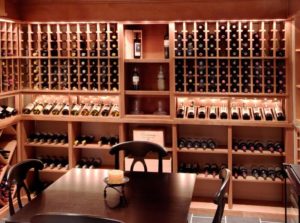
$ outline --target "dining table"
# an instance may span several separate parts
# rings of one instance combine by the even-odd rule
[[[123,198],[117,191],[109,186],[106,191],[106,196],[104,196],[104,190],[107,185],[105,179],[109,173],[109,169],[87,169],[73,168],[53,183],[30,202],[12,216],[6,217],[5,222],[10,223],[29,223],[32,216],[41,213],[71,213],[89,215],[120,220],[126,223],[186,223],[193,194],[196,178],[196,174],[188,173],[166,173],[124,172],[129,181],[123,185],[124,193]],[[122,191],[120,186],[119,190]]]

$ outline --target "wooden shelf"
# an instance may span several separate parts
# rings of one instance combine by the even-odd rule
[[[41,172],[41,174],[46,173],[53,173],[64,174],[68,172],[69,171],[63,168],[62,169],[52,168],[54,169],[46,168],[45,168],[39,172]]]
[[[300,49],[296,49],[295,52],[299,53],[300,51]]]
[[[205,149],[200,148],[194,149],[196,148],[188,148],[190,149],[186,148],[179,148],[176,150],[180,153],[193,153],[210,154],[228,154],[228,150],[225,148],[220,148],[212,149],[214,150],[208,148],[204,150]]]
[[[259,177],[259,179],[256,179],[252,176],[247,176],[247,178],[245,179],[240,176],[237,179],[233,177],[232,180],[234,182],[252,183],[258,183],[275,184],[284,184],[284,181],[281,180],[277,178],[276,177],[275,181],[274,181],[269,178],[267,178],[267,180],[262,179],[264,178]]]
[[[62,94],[79,95],[101,95],[99,96],[106,95],[119,95],[120,93],[120,91],[103,91],[81,90],[37,90],[29,89],[26,89],[18,91],[23,94]]]
[[[170,59],[162,59],[164,58],[154,59],[155,58],[151,59],[146,58],[144,59],[125,59],[124,62],[127,63],[169,63],[170,61]]]
[[[174,121],[175,124],[180,124],[199,125],[215,125],[234,126],[239,126],[258,127],[274,127],[289,128],[293,127],[293,124],[286,121],[262,121],[242,120],[235,120],[215,119],[191,119],[185,118],[181,119],[177,117]]]
[[[92,143],[94,144],[88,144],[84,145],[80,144],[73,147],[76,149],[89,149],[104,150],[108,150],[112,147],[109,145],[101,145],[97,143]]]
[[[206,176],[204,175],[206,174],[201,173],[199,174],[197,174],[196,180],[205,180],[216,181],[220,181],[218,173],[214,178],[214,176],[210,174]]]
[[[65,149],[68,148],[68,144],[66,143],[67,144],[56,143],[58,144],[50,143],[41,143],[27,142],[23,144],[25,145],[23,146],[28,147],[32,147],[47,148]]]
[[[228,92],[222,93],[201,92],[176,92],[173,94],[177,97],[184,97],[191,96],[189,97],[195,96],[195,97],[199,96],[206,97],[228,98],[228,97],[241,98],[281,98],[285,98],[289,95],[286,93],[281,94],[273,93],[232,93]]]
[[[249,156],[261,156],[274,157],[272,156],[277,157],[285,157],[285,152],[281,153],[276,152],[272,153],[269,151],[262,151],[264,152],[254,151],[255,152],[250,151],[246,150],[248,151],[243,152],[245,151],[232,151],[232,154],[235,155],[240,155],[244,156],[242,155]]]
[[[113,117],[91,116],[84,116],[80,115],[76,116],[66,115],[68,116],[56,115],[26,115],[22,114],[22,120],[42,121],[55,121],[74,122],[90,122],[109,123],[120,123],[122,119]]]
[[[131,90],[126,90],[125,93],[126,95],[141,96],[170,96],[170,91],[151,91],[137,90],[139,91]]]
[[[18,115],[14,116],[11,117],[7,118],[6,118],[2,120],[0,120],[0,129],[3,129],[15,124],[17,124],[20,120],[20,116]]]
[[[122,119],[124,123],[143,123],[148,124],[146,123],[155,124],[153,123],[162,124],[173,124],[173,120],[172,119],[171,120],[169,115],[144,115],[146,114],[140,115],[134,115],[126,114],[124,118]]]

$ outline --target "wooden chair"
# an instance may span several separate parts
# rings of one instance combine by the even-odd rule
[[[46,213],[42,214],[38,214],[32,217],[30,221],[30,223],[122,223],[121,221],[93,216],[76,214],[66,213]]]
[[[26,160],[16,164],[9,169],[7,176],[7,185],[9,189],[14,183],[16,186],[16,192],[19,209],[20,208],[24,207],[23,206],[21,199],[21,189],[23,188],[27,196],[28,201],[31,201],[30,193],[31,191],[35,191],[37,193],[41,192],[44,188],[44,186],[40,180],[39,175],[39,170],[43,170],[43,164],[40,160],[34,159],[30,159]],[[34,185],[29,189],[25,183],[29,170],[33,168],[34,169],[33,176],[33,181],[32,185]],[[13,203],[13,197],[11,190],[9,190],[9,209],[10,215],[16,214],[15,213],[15,211]]]
[[[214,199],[214,203],[218,205],[213,219],[213,223],[221,223],[224,210],[225,206],[225,201],[227,196],[226,192],[227,193],[229,182],[231,175],[231,173],[229,169],[228,169],[225,168],[220,171],[219,177],[222,181],[222,184]]]
[[[129,142],[124,142],[116,145],[114,146],[110,149],[110,153],[111,155],[115,155],[115,168],[119,170],[119,152],[123,150],[124,152],[125,150],[125,156],[130,155],[133,157],[133,161],[130,168],[130,171],[133,171],[134,166],[137,162],[141,162],[144,168],[145,172],[148,172],[144,157],[148,154],[146,153],[152,152],[158,154],[158,172],[162,174],[162,158],[167,155],[167,151],[164,148],[157,144],[151,142],[141,141],[127,141]]]

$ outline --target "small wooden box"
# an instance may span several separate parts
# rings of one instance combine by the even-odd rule
[[[164,147],[164,129],[134,129],[133,132],[133,140],[136,141],[146,141],[155,143]]]

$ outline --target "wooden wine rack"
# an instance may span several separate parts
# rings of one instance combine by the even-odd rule
[[[10,27],[16,27],[17,38],[15,56],[5,58],[8,69],[11,63],[17,75],[15,85],[1,91],[0,98],[13,97],[12,103],[19,110],[19,115],[2,121],[0,127],[18,123],[18,159],[35,158],[40,155],[68,156],[69,168],[73,168],[81,157],[90,156],[100,153],[104,161],[103,167],[113,168],[113,159],[108,153],[110,146],[100,146],[95,143],[77,146],[73,143],[79,134],[104,135],[118,135],[121,142],[133,139],[133,130],[137,128],[156,128],[165,130],[164,140],[172,159],[172,171],[177,173],[180,162],[198,162],[201,166],[207,162],[226,163],[231,171],[234,164],[244,165],[250,168],[252,163],[271,165],[279,165],[283,162],[294,162],[293,140],[292,93],[291,87],[292,79],[289,65],[291,33],[290,21],[282,20],[245,20],[241,21],[193,21],[159,22],[66,22],[62,23],[44,22],[13,22]],[[229,106],[232,101],[245,99],[254,100],[277,100],[281,102],[286,116],[286,121],[267,121],[220,119],[176,119],[177,100],[182,98],[190,99],[225,99]],[[65,96],[70,104],[75,97],[78,104],[82,97],[98,97],[117,98],[120,108],[120,117],[104,117],[61,115],[24,115],[21,111],[27,104],[35,100],[40,94],[47,98]],[[249,176],[247,179],[231,179],[228,200],[228,205],[231,210],[237,204],[250,202],[259,205],[262,201],[270,201],[272,205],[282,205],[283,181],[256,180]],[[235,138],[250,139],[270,139],[283,142],[286,149],[283,154],[239,152],[233,151],[232,145]],[[27,142],[28,135],[37,131],[53,132],[59,131],[68,133],[68,143],[62,146],[44,143],[41,145]],[[178,137],[212,138],[216,140],[218,147],[214,150],[186,149],[182,150],[177,147]],[[200,199],[213,196],[219,182],[218,178],[208,177],[198,174],[194,195]],[[128,53],[132,48],[132,40],[126,41],[127,30],[141,30],[143,50],[141,59],[132,59]],[[230,26],[234,22],[238,27],[238,56],[230,56]],[[248,23],[249,31],[249,57],[242,56],[241,40],[242,24]],[[216,92],[209,92],[208,69],[207,63],[211,60],[216,61]],[[197,56],[197,27],[200,23],[204,25],[205,56]],[[238,62],[238,92],[231,92],[231,62],[234,60]],[[249,92],[243,92],[242,73],[242,64],[244,60],[250,61],[249,68]],[[183,61],[183,91],[176,91],[176,61]],[[226,56],[219,54],[219,27],[226,24]],[[141,90],[132,90],[131,85],[133,67],[138,67],[141,74]],[[266,82],[265,61],[272,61],[272,89],[269,93],[265,89]],[[199,78],[197,74],[199,61],[205,61],[205,90],[199,91]],[[277,91],[279,85],[276,72],[278,61],[285,63],[284,74],[283,91]],[[208,35],[212,31],[216,36],[216,56],[208,56]],[[254,56],[252,49],[254,32],[260,32],[261,56]],[[108,88],[101,89],[101,61],[107,61]],[[220,91],[221,81],[220,63],[226,61],[227,92]],[[186,68],[189,63],[193,64],[193,75],[194,89],[191,93],[187,88],[187,76]],[[42,171],[44,179],[53,180],[67,171],[65,170],[47,170]],[[193,56],[186,55],[186,36],[189,32],[193,33]],[[183,32],[183,56],[176,56],[177,32]],[[87,88],[81,88],[81,61],[86,61],[87,73]],[[165,90],[157,90],[157,74],[161,66],[165,76]],[[166,33],[169,37],[169,58],[164,58],[163,40]],[[95,89],[93,87],[91,66],[94,61],[97,75]],[[103,36],[107,36],[107,55],[101,55]],[[76,66],[77,89],[72,87],[72,69]],[[115,54],[111,45],[116,42],[110,37],[112,33],[117,33],[117,50]],[[254,76],[254,61],[259,61],[261,74]],[[261,92],[254,91],[254,81],[258,76],[261,87]],[[112,65],[117,67],[117,81],[113,80]],[[158,105],[162,103],[164,113],[157,113]],[[284,56],[275,55],[279,48],[284,50]],[[140,102],[139,112],[135,112],[136,100]],[[262,197],[254,191],[259,186]],[[13,49],[14,41],[5,44]],[[86,39],[86,47],[82,48],[82,39]],[[1,78],[6,78],[3,71],[0,66]],[[57,75],[57,81],[52,81],[53,74]],[[115,82],[119,87],[112,87]],[[46,82],[42,79],[47,75]],[[121,163],[124,167],[124,158]],[[54,67],[57,71],[53,72]]]

